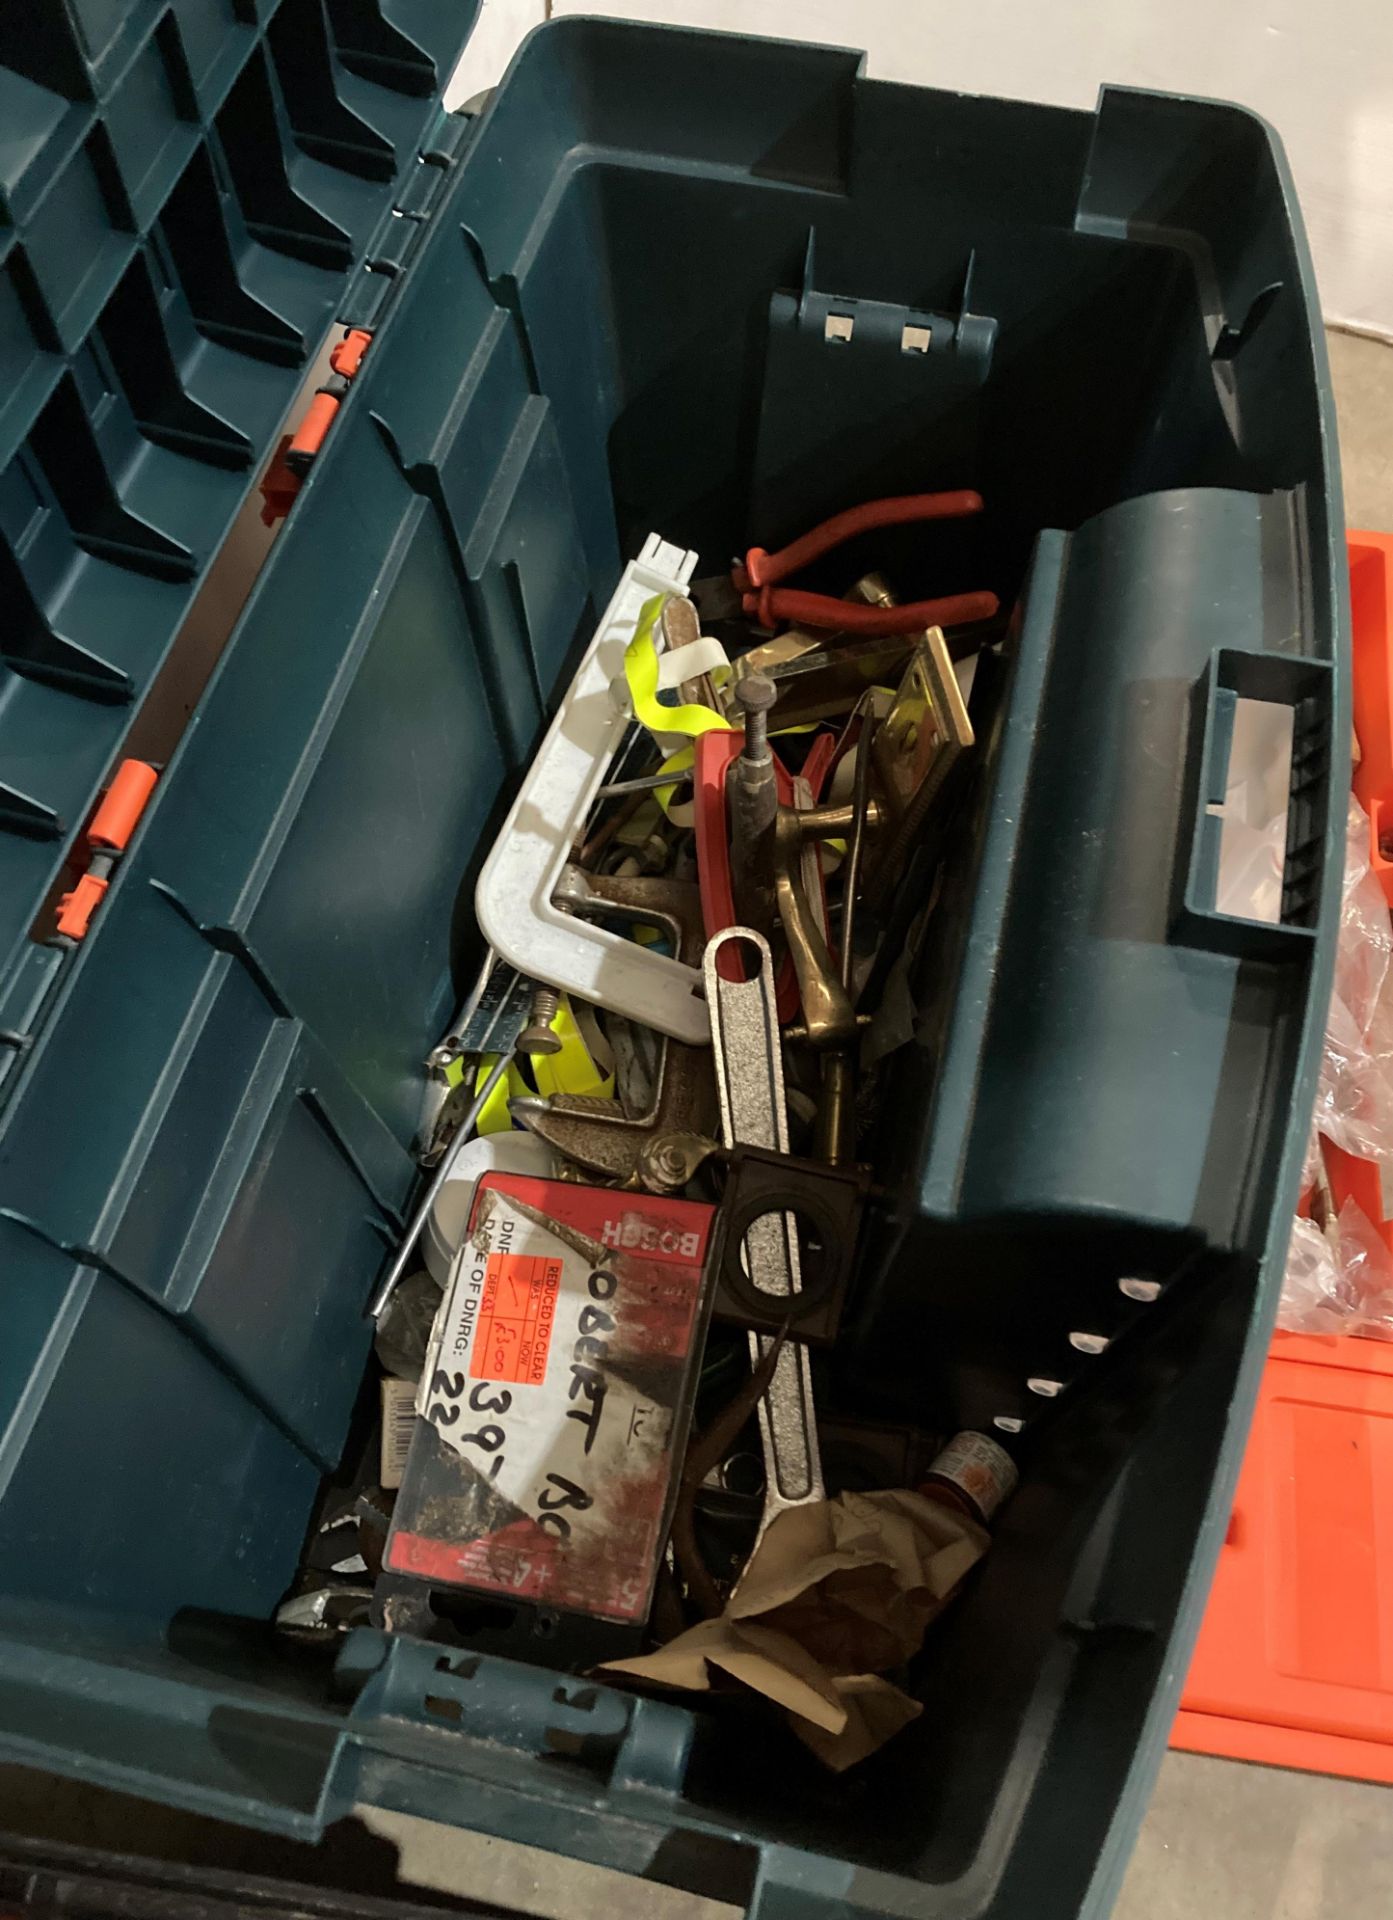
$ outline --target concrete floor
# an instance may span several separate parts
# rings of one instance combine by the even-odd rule
[[[1171,1753],[1163,1766],[1116,1911],[1116,1920],[1353,1920],[1381,1920],[1393,1910],[1393,1798],[1376,1786]],[[399,1848],[401,1878],[441,1894],[464,1892],[551,1920],[734,1920],[739,1909],[525,1848],[375,1810],[359,1810],[371,1834]],[[1349,526],[1393,530],[1393,350],[1369,339],[1330,335]],[[190,1854],[177,1816],[161,1816],[169,1830],[161,1843],[131,1839],[130,1804],[62,1783],[0,1775],[0,1823],[111,1848],[127,1844]],[[271,1845],[240,1834],[242,1850]],[[254,1852],[243,1861],[271,1868],[272,1861]]]
[[[1374,1920],[1384,1920],[1393,1906],[1393,1801],[1384,1787],[1175,1753],[1166,1757],[1113,1920]],[[440,1892],[466,1887],[476,1898],[511,1903],[543,1920],[738,1920],[741,1909],[524,1848],[443,1829],[401,1816],[365,1811],[360,1815],[373,1832],[398,1844],[402,1876]]]
[[[1176,1753],[1166,1757],[1113,1920],[1353,1920],[1383,1920],[1393,1906],[1393,1801],[1384,1787]]]
[[[1331,331],[1327,337],[1336,400],[1347,526],[1353,529],[1393,530],[1393,351],[1384,343],[1356,335]]]

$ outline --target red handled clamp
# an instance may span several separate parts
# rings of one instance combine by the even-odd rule
[[[932,626],[959,626],[992,618],[998,612],[998,596],[987,591],[964,593],[890,607],[858,604],[824,595],[782,587],[779,583],[857,535],[885,527],[971,515],[982,511],[983,501],[977,491],[965,490],[898,496],[868,502],[833,516],[773,554],[754,546],[730,576],[744,612],[769,629],[782,622],[873,637],[916,632]]]

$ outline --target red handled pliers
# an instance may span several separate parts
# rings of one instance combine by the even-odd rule
[[[868,502],[833,516],[774,554],[753,546],[729,578],[744,612],[768,629],[786,621],[805,627],[847,632],[872,637],[914,632],[933,626],[959,626],[993,618],[1000,607],[996,594],[986,591],[958,594],[891,607],[858,604],[826,595],[782,587],[779,583],[858,534],[885,527],[980,513],[984,504],[978,492],[966,490],[898,496]],[[716,618],[716,606],[706,603],[702,610]],[[702,603],[699,589],[716,583],[700,582],[694,592]]]

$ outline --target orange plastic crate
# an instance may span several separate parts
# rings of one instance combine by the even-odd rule
[[[1370,867],[1391,906],[1393,903],[1393,815],[1393,534],[1351,532],[1347,539],[1351,591],[1354,724],[1361,754],[1351,782],[1356,796],[1370,818]],[[1322,1146],[1325,1169],[1337,1208],[1352,1197],[1393,1250],[1393,1220],[1387,1218],[1383,1202],[1384,1184],[1380,1168],[1327,1142]]]
[[[1393,905],[1393,835],[1393,533],[1351,532],[1347,537],[1352,617],[1353,684],[1354,725],[1361,757],[1353,778],[1353,791],[1371,820],[1371,868],[1381,883],[1386,898]]]
[[[1393,1346],[1364,1338],[1277,1335],[1265,1372],[1230,1525],[1171,1740],[1172,1746],[1239,1759],[1393,1783]]]

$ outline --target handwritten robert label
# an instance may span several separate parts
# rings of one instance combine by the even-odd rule
[[[587,1283],[588,1301],[582,1306],[578,1321],[578,1337],[574,1345],[570,1369],[568,1396],[573,1402],[580,1397],[585,1404],[569,1408],[565,1418],[579,1423],[585,1431],[584,1452],[589,1456],[598,1437],[607,1390],[603,1368],[609,1357],[609,1344],[606,1336],[613,1333],[616,1323],[613,1315],[602,1303],[613,1299],[619,1284],[616,1275],[600,1266],[590,1272]]]

